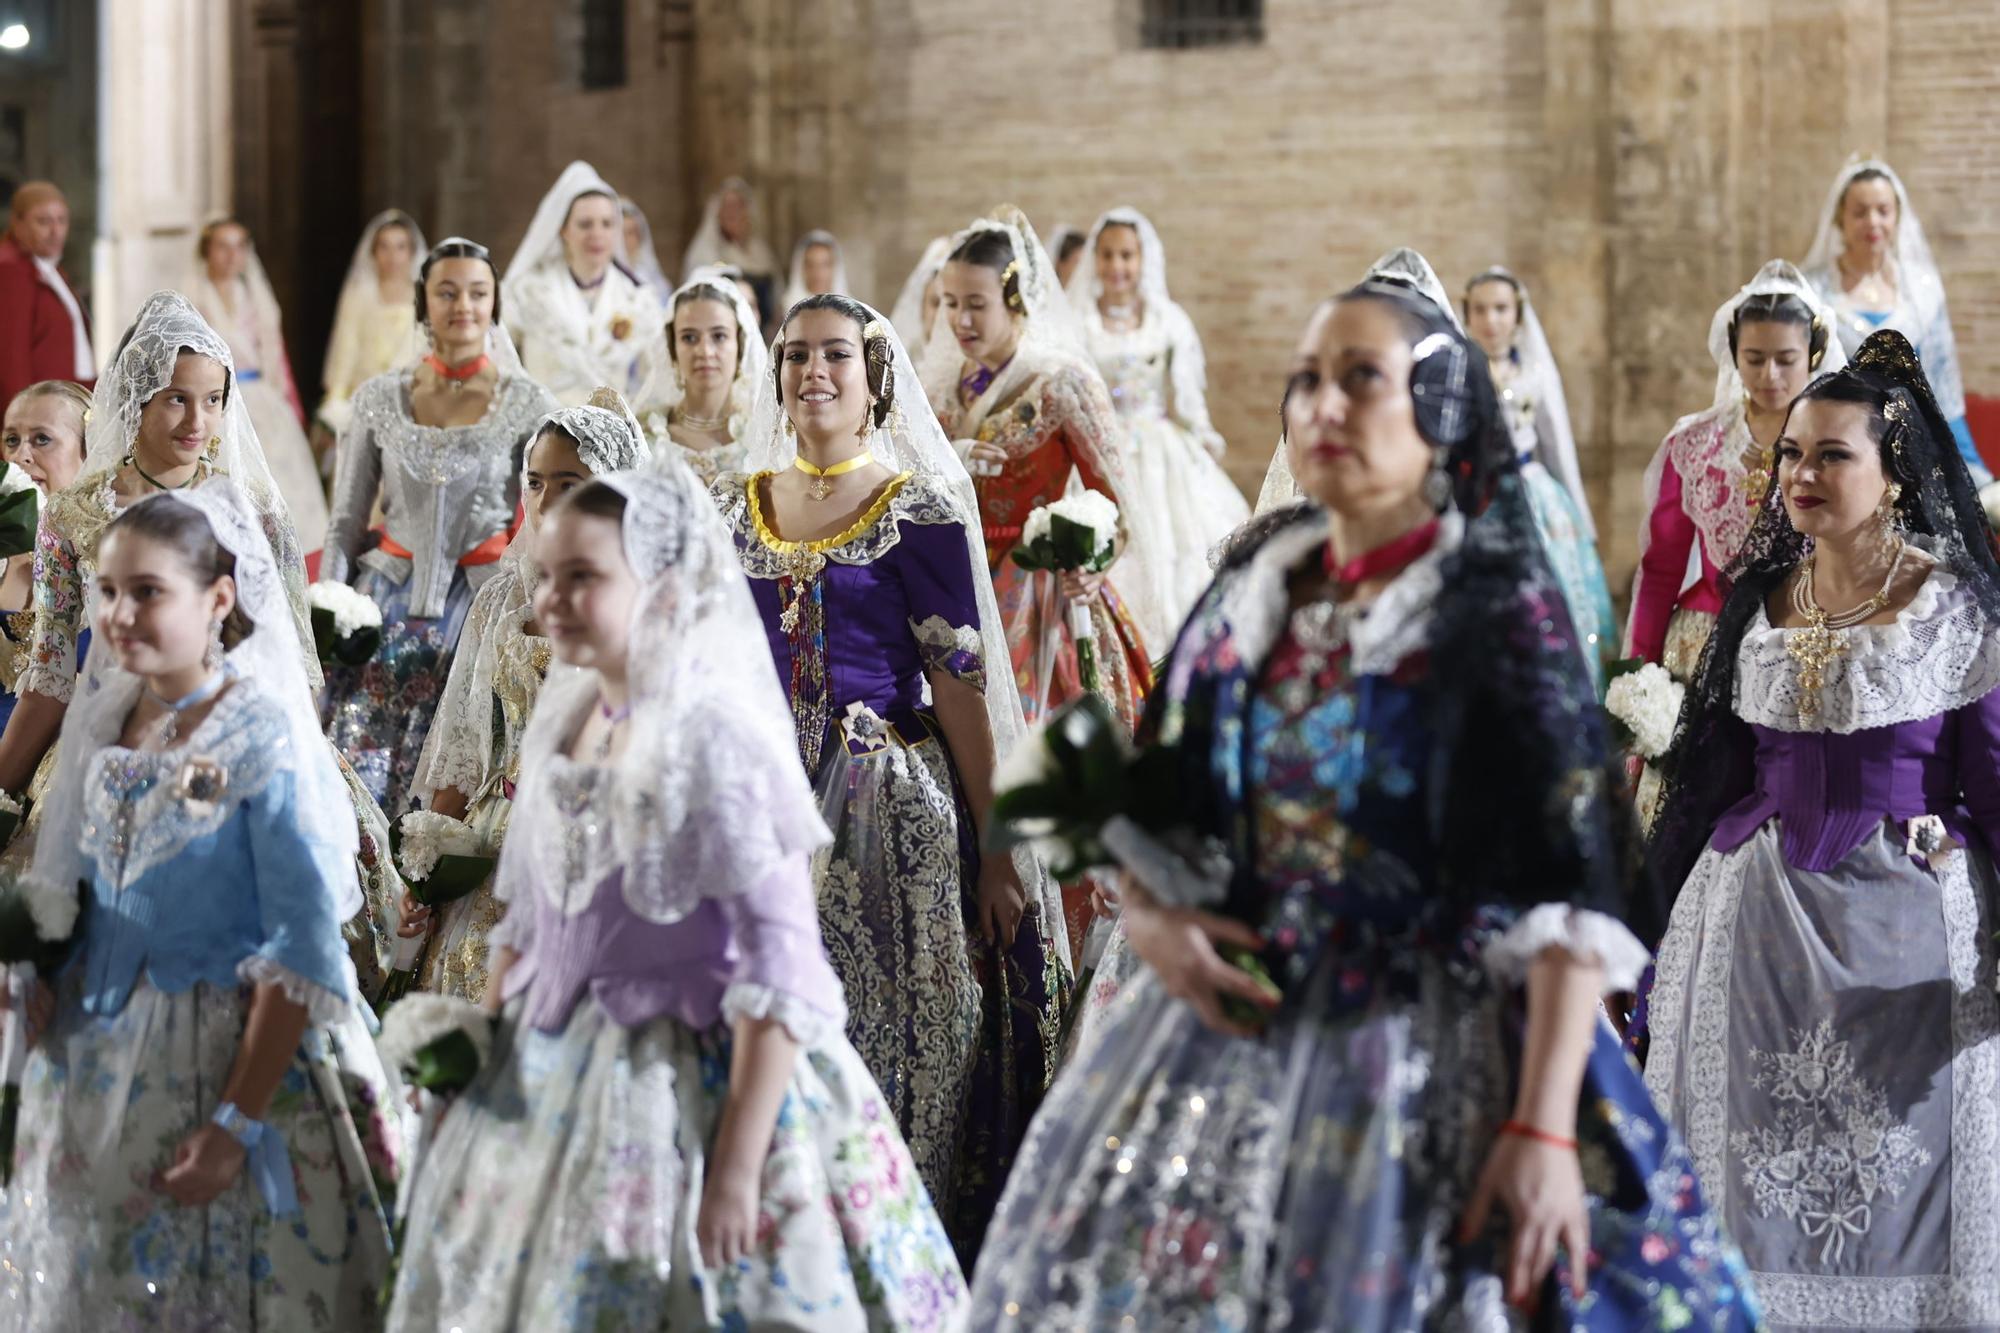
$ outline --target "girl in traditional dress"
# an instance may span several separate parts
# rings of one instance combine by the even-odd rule
[[[398,816],[407,809],[408,789],[476,584],[489,577],[508,544],[515,511],[518,455],[537,422],[557,406],[550,393],[520,371],[503,325],[500,283],[485,247],[452,237],[431,251],[421,271],[416,310],[432,349],[418,364],[371,379],[356,395],[350,427],[340,440],[331,530],[319,577],[352,584],[383,611],[381,644],[370,662],[328,673],[327,729],[386,811]],[[380,496],[387,531],[371,535],[368,520]]]
[[[525,453],[521,481],[525,524],[495,573],[475,595],[414,777],[413,794],[420,807],[466,822],[485,846],[497,850],[504,844],[520,773],[521,741],[551,665],[552,646],[535,621],[533,605],[535,542],[550,505],[592,478],[641,466],[649,459],[647,445],[621,399],[607,387],[585,407],[561,409],[542,421]],[[420,988],[480,1002],[487,986],[490,932],[501,916],[490,883],[443,907],[419,965]],[[400,933],[409,938],[431,929],[430,911],[406,897]]]
[[[331,472],[333,438],[346,428],[352,413],[351,398],[363,383],[400,365],[409,355],[413,337],[415,276],[428,253],[423,234],[409,214],[392,208],[375,216],[363,231],[342,286],[323,373],[323,396],[317,411],[315,436],[327,434],[322,452],[325,470]]]
[[[1079,266],[1068,295],[1083,328],[1086,346],[1105,380],[1124,431],[1123,452],[1133,509],[1126,516],[1132,542],[1118,580],[1148,645],[1163,651],[1210,580],[1209,551],[1249,518],[1249,505],[1218,463],[1225,443],[1210,421],[1206,401],[1205,359],[1200,339],[1185,311],[1169,297],[1164,247],[1150,220],[1133,208],[1117,208],[1097,219],[1085,246],[1088,263]]]
[[[91,403],[91,391],[72,381],[42,381],[22,390],[6,407],[4,423],[0,423],[0,446],[11,469],[9,480],[21,475],[39,492],[43,508],[50,496],[68,487],[81,470],[84,456],[84,434]],[[0,648],[0,728],[12,714],[19,677],[25,666],[34,623],[33,594],[33,551],[0,560],[0,634],[6,641]]]
[[[622,221],[626,261],[632,273],[664,307],[672,296],[673,284],[663,270],[655,246],[651,227],[644,212],[635,201],[629,198],[619,200]]]
[[[1026,1141],[975,1276],[973,1328],[1457,1330],[1538,1328],[1753,1330],[1757,1317],[1740,1268],[1673,1137],[1599,1011],[1600,994],[1633,985],[1647,952],[1619,921],[1630,858],[1598,708],[1517,476],[1517,456],[1476,346],[1455,331],[1447,312],[1393,284],[1369,283],[1316,310],[1300,343],[1282,412],[1309,500],[1230,553],[1174,647],[1141,739],[1179,779],[1171,809],[1145,812],[1227,852],[1227,875],[1127,879],[1124,922],[1148,970],[1122,991],[1109,1027],[1063,1072]],[[1256,953],[1279,992],[1225,959],[1225,946]],[[1203,884],[1181,902],[1167,878]]]
[[[668,336],[672,367],[662,396],[645,416],[655,456],[677,455],[707,484],[723,473],[744,471],[747,454],[745,442],[754,397],[768,374],[769,356],[755,313],[736,284],[714,269],[694,274],[670,299]]]
[[[519,337],[521,362],[527,373],[566,405],[581,405],[597,385],[610,385],[630,401],[639,401],[665,367],[664,318],[659,300],[624,264],[623,218],[617,192],[584,161],[571,162],[539,206],[506,271],[502,287]]]
[[[969,1262],[1034,1108],[1053,1071],[1055,1038],[1070,978],[1059,899],[1030,859],[981,855],[994,766],[1023,732],[1018,693],[988,671],[1007,651],[981,549],[970,480],[923,401],[912,365],[884,319],[851,298],[826,296],[803,302],[783,327],[749,438],[756,472],[722,476],[713,491],[733,535],[796,723],[796,747],[835,834],[814,865],[822,933],[849,1000],[849,1036],[883,1089],[962,1256]]]
[[[1616,631],[1609,591],[1598,552],[1558,369],[1524,286],[1509,270],[1496,266],[1481,272],[1466,287],[1464,310],[1466,327],[1485,352],[1510,433],[1521,456],[1521,474],[1549,560],[1561,584],[1593,682],[1603,690],[1605,661],[1615,652]]]
[[[291,613],[291,645],[311,689],[321,687],[321,671],[306,607],[304,562],[285,504],[266,467],[244,396],[235,383],[230,347],[177,292],[149,296],[98,382],[87,421],[84,463],[74,484],[52,496],[36,532],[34,629],[18,684],[19,702],[0,741],[0,790],[29,795],[28,825],[8,847],[7,861],[21,865],[32,854],[36,832],[50,808],[47,793],[58,736],[88,657],[88,631],[100,542],[108,525],[129,505],[156,492],[180,490],[219,475],[231,479],[255,508],[278,563]],[[367,912],[347,925],[364,988],[379,982],[402,886],[388,855],[387,825],[381,809],[346,764],[336,761],[348,785],[345,807],[354,823]]]
[[[1884,161],[1857,159],[1847,165],[1831,186],[1811,248],[1801,267],[1824,301],[1833,308],[1838,336],[1850,357],[1873,330],[1890,327],[1903,333],[1917,351],[1960,454],[1975,482],[1982,486],[1993,479],[1976,448],[1966,422],[1963,382],[1941,275],[1902,181]]]
[[[34,982],[30,1022],[46,1024],[23,1072],[20,1138],[0,1210],[9,1327],[27,1330],[271,1328],[340,1331],[373,1326],[389,1256],[388,1218],[374,1176],[393,1150],[393,1094],[362,1021],[340,923],[359,909],[355,833],[337,764],[319,735],[283,581],[255,504],[228,480],[141,499],[108,525],[95,571],[96,642],[87,691],[65,717],[60,764],[34,862],[36,892],[82,890],[79,946],[49,992]],[[358,1110],[345,1081],[367,1071],[368,1095]]]
[[[304,551],[319,550],[327,529],[327,504],[324,484],[304,429],[306,420],[286,350],[279,308],[247,229],[232,217],[211,220],[200,232],[197,270],[189,292],[193,303],[213,329],[228,342],[234,361],[234,374],[271,473],[276,480]]]
[[[921,355],[928,345],[941,301],[938,278],[952,247],[951,236],[938,236],[929,242],[901,289],[891,310],[892,324],[906,347],[918,350],[912,355]]]
[[[1661,883],[1678,887],[1649,1002],[1648,1084],[1669,1109],[1750,1265],[1774,1329],[2000,1329],[2000,1252],[1993,1243],[2000,1188],[1993,1110],[2000,1102],[2000,1000],[1996,1000],[1994,847],[2000,836],[2000,565],[1968,472],[1911,345],[1894,329],[1871,334],[1846,370],[1815,380],[1793,404],[1778,440],[1776,476],[1727,575],[1730,589],[1681,713],[1651,854]]]
[[[772,308],[779,295],[777,259],[769,243],[759,231],[757,196],[751,186],[739,176],[726,179],[707,200],[701,221],[682,258],[682,281],[690,280],[700,268],[723,264],[738,269],[756,292],[756,304],[760,312],[782,314]]]
[[[964,1285],[948,1242],[883,1096],[842,1034],[842,991],[819,944],[808,859],[828,839],[813,794],[791,760],[790,715],[759,641],[759,618],[714,508],[684,467],[593,479],[562,502],[542,529],[534,614],[573,673],[547,687],[523,745],[522,798],[503,856],[498,893],[508,904],[486,1006],[500,1014],[487,1067],[447,1115],[416,1179],[389,1325],[393,1328],[945,1330],[963,1326]]]
[[[1134,502],[1123,460],[1123,433],[1102,378],[1082,347],[1070,307],[1055,282],[1049,259],[1020,210],[1008,208],[960,233],[940,276],[941,318],[951,337],[936,334],[926,353],[925,380],[930,401],[948,437],[957,441],[975,475],[989,568],[1007,632],[1011,671],[1029,721],[1083,693],[1070,612],[1071,602],[1087,605],[1102,692],[1128,726],[1135,723],[1152,675],[1144,641],[1115,584],[1150,578],[1128,555],[1106,575],[1029,572],[1011,560],[1030,512],[1065,495],[1072,475],[1116,504],[1120,515],[1119,549],[1125,552]]]
[[[786,289],[782,298],[782,307],[788,309],[810,296],[830,293],[848,294],[848,281],[843,256],[838,240],[831,231],[815,228],[801,236],[794,246]]]
[[[1649,517],[1642,532],[1625,645],[1626,654],[1659,663],[1679,681],[1691,679],[1727,591],[1720,572],[1734,560],[1771,487],[1776,441],[1794,399],[1815,373],[1830,373],[1845,364],[1845,350],[1831,328],[1833,314],[1791,264],[1774,259],[1717,311],[1711,322],[1708,343],[1718,372],[1713,406],[1677,421],[1644,475]]]

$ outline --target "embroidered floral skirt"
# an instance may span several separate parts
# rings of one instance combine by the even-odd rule
[[[400,1097],[383,1071],[357,1010],[336,1027],[309,1029],[265,1116],[289,1148],[302,1214],[276,1221],[247,1170],[206,1207],[182,1207],[152,1183],[187,1137],[209,1122],[237,1057],[251,990],[199,984],[185,993],[166,995],[141,979],[120,1014],[94,1019],[81,1010],[77,968],[59,991],[57,1017],[29,1058],[24,1076],[13,1180],[0,1202],[0,1328],[81,1333],[144,1329],[343,1333],[376,1326],[390,1256],[386,1197],[400,1143],[394,1111]]]
[[[1004,955],[980,938],[976,928],[978,857],[974,828],[941,741],[928,737],[911,745],[896,731],[876,750],[854,755],[837,725],[829,734],[818,787],[834,842],[814,860],[823,943],[847,994],[849,1038],[882,1088],[963,1260],[970,1265],[1023,1136],[1054,1070],[1058,1030],[1071,978],[1047,930],[1055,896],[1029,883],[1030,912]]]
[[[1341,1330],[1345,1333],[1527,1328],[1523,1314],[1506,1306],[1494,1266],[1506,1233],[1502,1212],[1474,1244],[1453,1243],[1459,1218],[1512,1101],[1510,1066],[1518,1028],[1492,992],[1462,989],[1433,962],[1417,962],[1416,998],[1339,1013],[1334,991],[1337,963],[1326,962],[1258,1040],[1215,1035],[1145,972],[1120,991],[1106,1029],[1065,1070],[1033,1124],[975,1273],[972,1327],[984,1330]],[[1682,1146],[1668,1131],[1608,1026],[1600,1024],[1580,1095],[1579,1128],[1594,1250],[1586,1299],[1570,1298],[1564,1261],[1542,1292],[1542,1325],[1581,1330],[1750,1330],[1757,1320],[1738,1257],[1705,1207]]]
[[[963,1318],[965,1287],[945,1234],[879,1092],[853,1050],[837,1036],[801,1052],[781,1108],[761,1184],[756,1252],[724,1272],[705,1269],[695,1237],[706,1161],[728,1090],[730,1043],[725,1026],[698,1033],[671,1017],[624,1029],[586,995],[560,1033],[518,1026],[519,1001],[509,1005],[489,1066],[447,1114],[418,1166],[388,1327],[406,1330],[638,1330],[677,1329],[945,1330]]]
[[[376,570],[363,570],[354,581],[355,588],[375,601],[383,615],[382,642],[373,658],[359,667],[327,670],[327,732],[391,821],[408,811],[410,786],[449,670],[450,659],[471,604],[472,590],[462,571],[454,573],[443,615],[433,620],[408,617],[409,587]]]
[[[1992,908],[1999,885],[1983,848],[1955,849],[1933,868],[1906,853],[1903,829],[1885,823],[1827,874],[1786,865],[1775,822],[1729,853],[1705,852],[1678,899],[1656,968],[1646,1080],[1683,1130],[1698,1168],[1744,1251],[1774,1329],[2000,1329],[2000,999],[1996,999]]]
[[[1045,713],[1079,696],[1083,691],[1075,637],[1069,625],[1068,606],[1052,573],[1023,571],[1011,558],[1002,559],[993,572],[994,591],[1012,657],[1013,674],[1029,724],[1038,721]],[[1153,678],[1147,647],[1112,583],[1107,583],[1100,599],[1091,606],[1092,642],[1102,695],[1129,729],[1135,729]]]

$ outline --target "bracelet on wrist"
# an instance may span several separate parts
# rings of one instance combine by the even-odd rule
[[[1498,1133],[1503,1136],[1520,1137],[1573,1152],[1577,1150],[1579,1145],[1576,1139],[1553,1134],[1521,1121],[1508,1120],[1499,1127]]]

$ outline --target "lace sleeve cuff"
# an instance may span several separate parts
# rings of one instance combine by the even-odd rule
[[[938,615],[931,615],[920,623],[912,620],[910,627],[927,670],[944,672],[982,692],[986,690],[986,665],[983,659],[981,634],[976,626],[954,626]]]
[[[1622,923],[1605,914],[1558,903],[1545,903],[1532,909],[1483,947],[1483,961],[1488,971],[1498,980],[1515,984],[1523,983],[1535,958],[1548,946],[1561,945],[1580,959],[1594,960],[1603,968],[1605,993],[1634,990],[1651,957],[1648,951]]]
[[[793,994],[749,982],[736,982],[727,986],[721,1002],[724,1017],[731,1020],[747,1018],[776,1020],[802,1048],[813,1048],[842,1033],[846,1015],[826,1011]]]
[[[307,1009],[309,1022],[318,1027],[340,1022],[351,1011],[351,995],[331,990],[291,969],[266,954],[258,953],[244,958],[237,968],[238,979],[247,984],[274,984],[280,987],[287,998]]]

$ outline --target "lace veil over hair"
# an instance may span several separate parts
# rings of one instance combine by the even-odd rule
[[[1895,254],[1898,284],[1917,296],[1927,289],[1942,290],[1941,276],[1920,220],[1910,204],[1908,193],[1898,174],[1884,161],[1856,156],[1839,173],[1829,190],[1819,216],[1819,224],[1801,268],[1809,272],[1830,265],[1836,265],[1845,252],[1846,244],[1841,226],[1840,209],[1848,187],[1863,173],[1885,177],[1895,193],[1898,209]]]
[[[1021,302],[1019,339],[1011,362],[996,374],[984,397],[990,403],[1006,402],[1021,384],[1041,374],[1059,361],[1072,360],[1097,373],[1085,346],[1080,325],[1064,291],[1057,281],[1054,265],[1024,213],[1013,205],[1002,205],[991,216],[980,218],[953,236],[947,256],[981,233],[1004,234],[1011,248]],[[921,383],[931,404],[947,403],[956,392],[965,359],[946,320],[935,321],[921,355]]]
[[[884,339],[889,350],[884,382],[892,404],[886,420],[871,431],[866,444],[877,461],[898,472],[910,472],[927,480],[954,508],[964,536],[977,602],[982,657],[990,680],[983,694],[998,762],[1025,739],[1027,729],[1019,692],[1012,684],[1011,651],[990,578],[977,497],[970,474],[951,445],[923,393],[917,370],[890,322],[864,303],[854,302],[865,314],[863,340]],[[751,472],[789,469],[798,455],[796,437],[784,429],[786,419],[777,394],[777,374],[763,375],[747,438]],[[1067,952],[1066,930],[1056,890],[1049,884],[1041,902],[1043,926]],[[1024,884],[1033,892],[1040,874],[1025,850],[1015,853]],[[774,364],[781,355],[784,333],[782,327],[771,349]]]
[[[1465,331],[1455,306],[1432,267],[1421,253],[1409,247],[1396,247],[1379,257],[1364,276],[1363,282],[1384,282],[1415,293],[1437,307],[1453,330],[1463,336]],[[1287,455],[1287,446],[1282,433],[1254,508],[1254,514],[1261,515],[1295,501],[1301,497]]]
[[[626,259],[635,277],[644,285],[652,289],[664,304],[672,293],[672,283],[665,273],[658,257],[650,224],[644,212],[634,200],[622,196],[619,201],[623,221],[637,224],[640,236],[637,250],[627,247]]]
[[[363,308],[379,299],[379,284],[373,254],[376,237],[385,226],[400,226],[406,230],[412,241],[410,268],[413,287],[428,252],[425,237],[414,219],[403,210],[392,208],[377,214],[365,227],[353,253],[343,281],[337,306],[336,323],[348,319],[350,309]],[[413,291],[402,294],[406,303],[413,295]]]
[[[1540,385],[1544,395],[1536,407],[1545,410],[1544,420],[1552,438],[1538,441],[1537,456],[1572,496],[1587,537],[1594,542],[1597,534],[1582,477],[1560,372],[1525,283],[1503,265],[1492,265],[1467,283],[1467,292],[1484,282],[1497,281],[1508,283],[1517,296],[1518,322],[1515,352],[1525,380]]]
[[[719,301],[730,309],[735,319],[738,344],[738,362],[729,397],[729,424],[732,440],[742,442],[759,386],[768,376],[771,355],[755,313],[732,277],[724,275],[719,265],[696,269],[665,303],[667,348],[670,358],[678,356],[672,328],[675,313],[683,301],[701,298]],[[671,367],[659,377],[664,386],[646,412],[670,412],[685,400],[685,388],[680,375]]]
[[[419,286],[424,282],[425,264],[435,264],[449,258],[474,258],[484,260],[493,273],[496,316],[491,323],[486,339],[486,353],[501,376],[519,376],[525,373],[513,340],[503,320],[507,307],[501,292],[502,285],[499,270],[486,247],[465,237],[454,235],[439,241],[412,270]],[[413,327],[410,345],[395,368],[399,373],[415,366],[434,350],[434,342],[430,328],[424,320],[418,320]]]
[[[807,250],[814,246],[825,246],[833,252],[834,270],[830,292],[837,294],[848,294],[849,286],[843,250],[836,236],[829,230],[813,229],[801,236],[795,244],[790,261],[787,284],[782,300],[784,310],[788,311],[794,304],[813,294],[808,288],[805,273],[805,259]]]
[[[567,166],[541,201],[502,278],[502,287],[511,290],[530,270],[547,265],[566,262],[561,232],[576,200],[588,194],[604,194],[616,207],[622,196],[587,162],[577,159]],[[614,262],[629,274],[621,231]]]
[[[1648,856],[1659,886],[1671,897],[1685,883],[1723,810],[1746,791],[1753,771],[1754,738],[1734,707],[1738,654],[1746,631],[1793,569],[1812,552],[1812,541],[1794,528],[1775,484],[1764,498],[1751,531],[1723,577],[1731,589],[1685,696],[1672,746],[1661,762],[1663,792]],[[2000,569],[1993,532],[1915,351],[1901,332],[1882,330],[1870,335],[1847,367],[1815,379],[1793,406],[1836,388],[1846,398],[1856,391],[1879,407],[1884,431],[1880,450],[1885,471],[1902,489],[1893,511],[1905,537],[1928,553],[1967,590],[1990,626],[2000,624]],[[1645,923],[1658,935],[1666,925],[1664,910],[1658,921]]]
[[[754,277],[770,277],[775,260],[761,233],[762,218],[760,204],[755,190],[742,177],[729,177],[707,199],[701,220],[683,256],[684,280],[701,267],[719,263],[739,263]],[[748,222],[747,234],[742,242],[733,242],[722,233],[720,214],[723,198],[733,192],[744,201]]]
[[[924,348],[931,332],[923,323],[924,290],[940,271],[952,247],[952,237],[939,235],[930,241],[900,290],[891,311],[892,322],[905,347]]]
[[[615,473],[599,479],[626,500],[621,528],[624,558],[643,587],[634,604],[627,651],[628,737],[602,817],[612,825],[608,851],[616,864],[590,867],[589,882],[622,867],[624,901],[645,920],[664,923],[682,919],[705,898],[751,892],[791,857],[809,853],[831,840],[816,798],[797,759],[790,708],[777,677],[762,623],[729,533],[708,494],[687,467],[676,460],[657,468]],[[575,671],[546,685],[523,743],[523,801],[548,805],[547,771],[601,688],[596,671]],[[571,912],[588,905],[588,895],[567,894],[562,872],[535,875],[551,904]],[[499,895],[511,898],[513,875],[502,872]]]
[[[254,626],[253,631],[225,654],[224,664],[241,681],[250,681],[282,707],[286,718],[286,742],[299,792],[292,813],[304,836],[351,865],[359,843],[355,816],[342,776],[325,740],[292,616],[287,575],[265,536],[263,510],[233,477],[216,477],[196,487],[150,495],[133,506],[184,505],[201,512],[218,543],[232,555],[238,606]],[[45,804],[46,818],[36,843],[33,874],[53,884],[74,884],[83,875],[82,831],[85,783],[101,749],[116,743],[144,685],[140,678],[116,665],[108,649],[100,653],[95,638],[74,698],[65,714],[56,769]],[[363,907],[359,880],[349,882],[336,908],[343,922]]]

